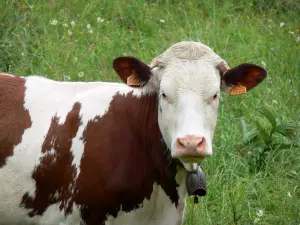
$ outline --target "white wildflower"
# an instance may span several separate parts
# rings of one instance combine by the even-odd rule
[[[300,42],[300,36],[297,36],[296,41],[296,42]]]
[[[289,191],[287,194],[288,197],[292,197],[291,193]]]
[[[161,24],[162,23],[165,23],[165,20],[164,19],[160,19]]]
[[[21,52],[21,56],[25,56],[25,53],[23,52]]]
[[[72,22],[70,23],[73,28],[75,25],[76,25],[74,21],[70,21]]]
[[[34,5],[29,5],[29,8],[32,9],[34,8]]]
[[[58,21],[55,19],[54,19],[50,21],[51,26],[52,25],[56,25]]]
[[[92,34],[94,32],[92,31],[94,30],[90,29],[87,31]]]
[[[70,79],[70,76],[64,74],[62,75],[64,80],[66,81],[70,81],[71,77]]]
[[[254,224],[257,224],[260,220],[260,218],[255,218],[254,220]]]
[[[256,214],[257,217],[262,217],[264,213],[263,210],[259,209]]]
[[[289,33],[293,35],[294,33],[294,31],[289,31]]]
[[[72,35],[73,34],[72,30],[68,30],[68,35]]]
[[[69,26],[67,25],[69,24],[65,23],[64,22],[63,27],[67,28]]]
[[[82,71],[78,73],[78,77],[81,78],[84,76],[84,71],[83,73]]]
[[[272,100],[273,103],[278,104],[278,101],[276,100]]]
[[[284,22],[280,22],[280,27],[282,27],[286,24]]]
[[[104,21],[104,19],[100,17],[98,17],[97,20],[98,23],[103,23]]]
[[[91,25],[89,24],[87,24],[87,29],[91,30]]]

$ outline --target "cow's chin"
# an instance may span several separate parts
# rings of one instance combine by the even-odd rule
[[[196,171],[198,164],[199,163],[194,163],[182,162],[183,165],[186,170],[190,172]]]
[[[179,159],[182,163],[184,167],[187,171],[191,172],[196,170],[198,165],[203,159],[204,158],[192,157],[189,157],[185,158],[179,158]]]

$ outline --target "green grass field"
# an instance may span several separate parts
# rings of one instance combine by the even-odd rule
[[[120,82],[112,68],[112,60],[121,55],[132,55],[148,62],[161,53],[172,44],[184,40],[198,40],[210,46],[232,66],[245,62],[254,63],[266,67],[269,77],[256,89],[245,95],[232,97],[223,94],[220,107],[218,124],[214,141],[214,155],[203,163],[203,168],[206,172],[208,185],[208,194],[195,206],[189,198],[185,225],[226,225],[239,224],[300,225],[300,148],[293,147],[281,150],[275,148],[270,150],[265,157],[265,169],[250,172],[249,157],[251,150],[245,154],[236,144],[243,136],[243,123],[250,130],[255,128],[254,120],[259,120],[267,130],[269,125],[255,109],[262,107],[271,111],[276,117],[278,123],[290,123],[300,126],[300,2],[293,0],[264,0],[260,1],[232,0],[147,0],[93,0],[87,1],[71,0],[1,0],[0,27],[0,71],[26,76],[36,74],[58,80],[87,81],[101,80]],[[262,210],[264,215],[256,215],[258,210]],[[284,142],[283,137],[277,140]]]

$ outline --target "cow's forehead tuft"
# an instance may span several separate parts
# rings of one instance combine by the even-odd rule
[[[205,45],[199,42],[180,42],[173,45],[169,48],[162,54],[165,56],[169,56],[180,59],[195,60],[199,59],[207,54],[209,54],[213,52],[212,49]]]
[[[224,61],[221,57],[216,54],[211,48],[205,45],[200,42],[195,42],[183,41],[185,42],[180,42],[175,44],[170,47],[164,52],[153,60],[152,61],[151,65],[155,67],[155,66],[164,67],[170,65],[174,66],[173,65],[178,63],[181,61],[191,61],[198,60],[208,62],[212,64],[214,66],[218,65],[221,61]]]

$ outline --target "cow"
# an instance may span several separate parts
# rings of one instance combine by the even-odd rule
[[[199,170],[199,163],[212,154],[212,144],[220,98],[220,90],[234,94],[245,93],[258,85],[266,76],[266,71],[257,65],[245,63],[232,68],[209,47],[200,42],[184,41],[172,45],[149,64],[131,56],[118,57],[113,62],[113,68],[124,83],[96,82],[63,82],[37,76],[29,76],[25,77],[0,73],[0,225],[30,224],[49,225],[177,225],[183,224],[186,195],[194,181],[187,181],[188,175]],[[196,188],[199,181],[196,174]]]

